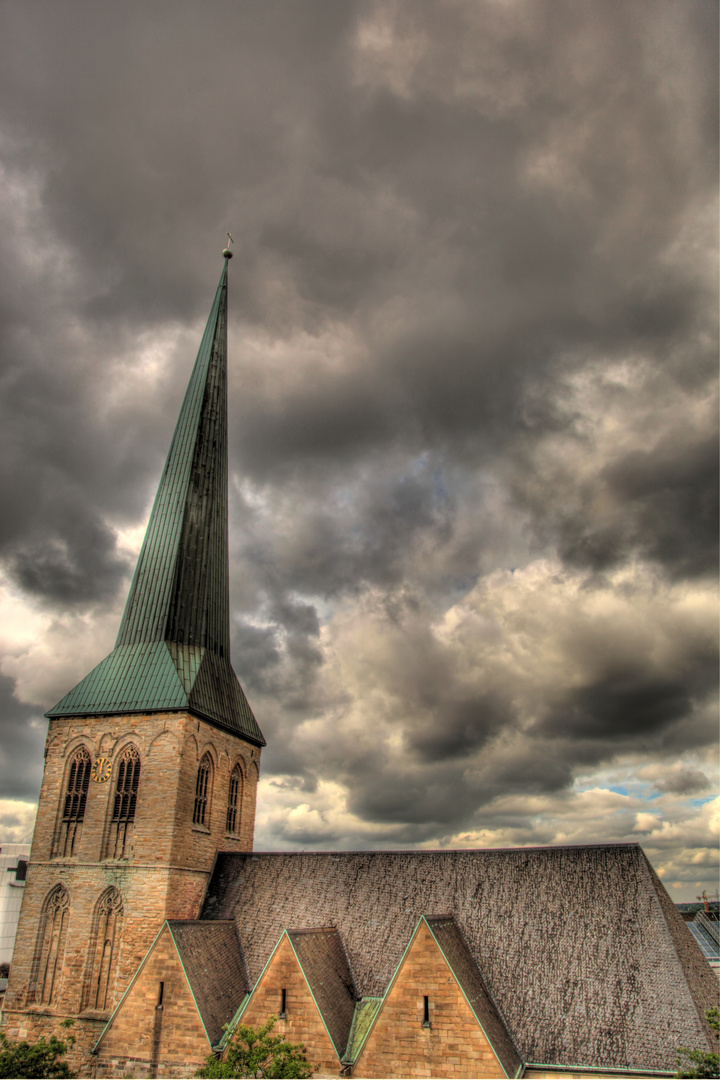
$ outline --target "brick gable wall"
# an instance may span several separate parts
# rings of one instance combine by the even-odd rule
[[[308,1059],[317,1070],[316,1077],[338,1077],[341,1065],[288,938],[284,936],[260,979],[241,1019],[242,1024],[258,1027],[271,1015],[279,1016],[282,989],[286,989],[286,1019],[279,1019],[273,1030],[274,1035],[280,1035],[294,1043],[303,1043],[306,1047]],[[341,1055],[345,1048],[341,1047],[339,1051]]]
[[[422,923],[412,941],[352,1071],[353,1077],[373,1078],[398,1076],[410,1078],[423,1077],[496,1078],[504,1076],[503,1070],[427,926]],[[423,1027],[424,995],[429,997],[430,1027]]]
[[[204,1062],[211,1049],[168,928],[164,927],[147,961],[124,999],[100,1045],[96,1059],[96,1076],[101,1077],[190,1077]],[[160,982],[163,986],[162,1008],[158,1008]]]

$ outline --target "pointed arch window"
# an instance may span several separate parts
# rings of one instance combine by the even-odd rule
[[[231,773],[228,792],[228,802],[226,818],[226,832],[232,835],[236,835],[239,829],[240,813],[240,809],[242,804],[243,786],[243,775],[239,765],[240,764],[236,764]]]
[[[111,981],[120,942],[123,916],[124,912],[122,897],[118,889],[110,886],[102,895],[97,905],[91,942],[91,966],[89,984],[86,990],[85,1008],[102,1011],[107,1010],[111,1004]]]
[[[86,748],[82,746],[75,751],[70,760],[63,799],[62,813],[53,854],[60,857],[69,857],[76,853],[80,842],[85,813],[91,766],[91,758]]]
[[[118,763],[117,780],[110,826],[106,857],[113,859],[131,858],[133,849],[134,827],[141,764],[138,750],[132,745],[125,748],[121,755]]]
[[[209,803],[211,792],[212,768],[212,761],[210,754],[206,752],[201,759],[197,774],[193,818],[193,824],[207,827],[209,822]]]
[[[50,1005],[57,997],[58,987],[63,966],[65,947],[69,917],[69,895],[64,885],[59,884],[49,894],[43,906],[34,971],[33,987],[31,991],[31,999],[38,1000],[43,1004]]]

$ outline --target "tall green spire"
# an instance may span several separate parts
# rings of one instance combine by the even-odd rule
[[[226,249],[223,269],[172,440],[132,582],[114,650],[47,713],[48,717],[97,715],[186,709],[263,746],[265,742],[230,663],[227,494],[227,266],[231,253]]]

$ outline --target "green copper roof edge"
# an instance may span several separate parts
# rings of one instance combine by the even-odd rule
[[[192,465],[192,455],[185,452],[184,459],[179,454],[176,442],[184,437],[187,442],[187,429],[192,427],[193,419],[196,429],[201,417],[203,395],[197,393],[196,385],[203,367],[208,367],[216,334],[221,297],[227,282],[227,260],[224,260],[223,268],[183,400],[157,490],[121,620],[115,646],[125,643],[123,639],[129,624],[142,571],[145,567],[146,551],[162,537],[171,523],[158,517],[163,501],[167,496],[168,485],[174,482],[166,477],[170,466],[178,457],[182,466],[179,486],[187,487]],[[176,532],[172,545],[172,566],[165,574],[165,591],[171,589],[174,576],[177,547],[181,539],[185,508],[183,503],[182,512],[176,516],[171,526]],[[157,526],[151,534],[150,525]],[[158,604],[155,596],[153,603]]]
[[[99,711],[98,710],[86,711],[48,712],[43,715],[51,721],[69,717],[92,716],[122,716],[127,715],[161,713],[186,713],[202,720],[224,731],[237,736],[250,743],[261,748],[268,744],[263,737],[261,742],[254,736],[230,726],[191,707],[159,706],[139,709],[135,709]]]
[[[421,924],[424,920],[424,916],[421,915],[411,935],[398,964],[386,988],[374,1017],[363,1039],[353,1060],[353,1063],[357,1061],[364,1046],[377,1021],[379,1015],[390,991],[395,982],[409,950],[417,934]]]
[[[94,715],[118,715],[132,712],[159,711],[162,707],[180,709],[189,705],[189,699],[181,680],[167,643],[163,642],[131,643],[118,645],[45,714],[49,719],[53,716]],[[149,694],[146,688],[144,700],[134,687],[135,683],[147,686],[148,680],[156,679],[161,672],[155,669],[159,663],[164,669],[165,679],[172,674],[177,683],[174,695],[170,695],[170,687],[167,682],[161,683],[160,698],[166,698],[162,705],[157,699],[159,693],[156,685]],[[130,700],[135,696],[135,701],[128,707],[119,708],[112,686],[124,688]],[[114,665],[125,665],[113,675],[110,689],[104,686],[106,673],[110,673]],[[84,694],[90,696],[94,693],[98,696],[89,703],[84,703]],[[101,689],[90,690],[95,681],[99,682]],[[143,664],[147,665],[147,670],[142,670]],[[77,704],[72,700],[77,695]],[[84,693],[81,688],[86,684]]]
[[[223,1051],[229,1039],[232,1035],[247,1004],[252,994],[246,991],[236,1011],[231,1019],[227,1024],[223,1025],[224,1033],[219,1042],[212,1047],[213,1053],[219,1053]]]
[[[197,1013],[199,1017],[209,1045],[212,1050],[213,1045],[208,1033],[207,1028],[187,973],[182,957],[169,920],[166,920],[169,932],[188,987],[192,997]]]
[[[499,1065],[503,1072],[506,1080],[512,1080],[509,1075],[483,1024],[468,997],[450,961],[427,920],[422,916],[429,931],[449,969],[467,1004],[475,1018],[488,1044],[494,1053]],[[508,1027],[493,1000],[488,993],[488,998],[496,1011],[510,1037],[520,1063],[520,1068],[523,1068],[523,1058]]]
[[[336,1054],[339,1063],[342,1064],[342,1060],[334,1040],[330,1032],[321,1009],[315,996],[302,963],[290,936],[287,931],[283,931],[287,936],[307,986],[332,1046]]]
[[[351,1064],[357,1055],[353,1055],[351,1050],[353,1042],[357,1020],[364,1004],[371,1002],[376,1003],[376,1014],[383,1000],[381,996],[376,996],[366,995],[361,998],[361,1000],[355,1003],[355,1008],[347,1043],[345,1051],[341,1060],[341,1064]],[[373,1024],[371,1019],[370,1024]]]
[[[127,987],[95,1043],[90,1050],[91,1054],[96,1054],[100,1044],[114,1020],[116,1015],[140,974],[143,969],[163,930],[167,924],[167,920],[164,919],[156,935]]]
[[[245,1000],[241,1004],[230,1022],[226,1027],[226,1033],[220,1043],[224,1046],[232,1035],[234,1031],[241,1019],[243,1014],[253,997],[265,973],[281,943],[287,931],[283,930],[277,942],[253,987],[248,993]]]

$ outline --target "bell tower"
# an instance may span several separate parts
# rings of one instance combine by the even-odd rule
[[[5,1006],[4,1026],[10,1036],[32,1038],[59,1032],[60,1021],[72,1017],[77,1041],[73,1065],[86,1073],[90,1067],[88,1053],[165,918],[195,918],[217,850],[252,850],[257,782],[264,739],[230,663],[227,480],[227,273],[232,252],[225,248],[223,268],[164,467],[113,651],[50,710],[45,766],[33,843]]]

